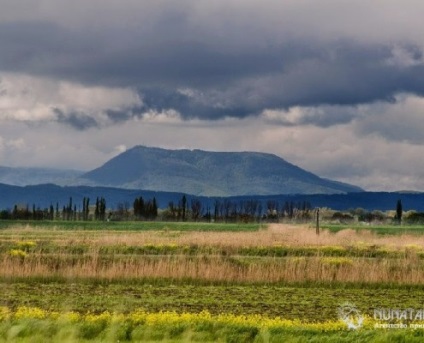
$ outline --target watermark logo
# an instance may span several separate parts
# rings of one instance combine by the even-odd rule
[[[364,317],[362,315],[358,309],[353,305],[349,303],[343,303],[338,309],[339,318],[347,325],[348,329],[356,330],[360,328],[363,324]]]
[[[376,328],[393,329],[405,329],[409,328],[414,329],[424,329],[424,322],[423,324],[424,317],[424,309],[420,309],[408,308],[404,309],[396,308],[374,308],[374,320],[378,322],[373,326]]]
[[[388,308],[378,307],[373,309],[373,316],[371,310],[365,316],[358,310],[356,306],[350,303],[345,303],[338,307],[337,311],[339,316],[339,319],[345,323],[348,329],[352,330],[356,330],[360,328],[364,325],[364,319],[369,318],[369,325],[373,324],[373,328],[384,329],[424,329],[424,308]]]

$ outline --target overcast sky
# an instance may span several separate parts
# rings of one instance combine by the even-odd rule
[[[274,153],[297,165],[321,176],[355,184],[369,190],[424,190],[424,2],[420,0],[279,0],[213,0],[148,1],[144,0],[0,0],[0,165],[49,167],[88,170],[99,166],[115,155],[135,145],[227,151],[257,151]]]

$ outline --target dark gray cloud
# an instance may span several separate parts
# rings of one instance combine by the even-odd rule
[[[177,110],[184,119],[200,118],[207,121],[228,117],[242,118],[261,114],[265,109],[288,110],[293,107],[336,106],[353,106],[378,102],[394,102],[398,93],[412,93],[420,96],[424,95],[424,74],[423,53],[419,42],[410,41],[370,40],[358,29],[358,34],[346,34],[342,29],[339,35],[312,32],[306,17],[301,20],[304,24],[278,25],[274,29],[265,22],[266,14],[274,17],[271,6],[263,13],[253,5],[259,14],[249,20],[244,15],[251,12],[241,7],[239,17],[230,17],[226,12],[214,12],[212,18],[201,21],[201,11],[190,3],[189,9],[162,3],[156,7],[151,5],[143,7],[131,4],[132,8],[140,11],[140,21],[121,22],[112,16],[113,2],[106,2],[105,18],[88,17],[80,20],[76,17],[72,25],[64,25],[57,17],[46,20],[42,16],[16,21],[0,22],[0,70],[24,73],[84,84],[114,87],[130,87],[137,90],[143,99],[143,106],[127,110],[110,109],[105,112],[112,122],[121,122],[149,111]],[[324,127],[348,122],[356,117],[352,111],[330,111],[326,114],[316,111],[291,125],[313,124]],[[90,113],[80,113],[76,115],[65,115],[75,128],[86,128],[97,123],[96,119],[88,120]],[[286,6],[291,12],[296,6],[292,4]],[[275,6],[276,11],[284,10],[284,6]],[[317,19],[310,17],[312,24]],[[329,5],[331,0],[323,3]]]
[[[251,69],[247,68],[236,77],[228,74],[226,82],[211,83],[207,81],[210,75],[206,70],[196,70],[196,77],[203,75],[205,82],[197,88],[190,80],[190,71],[187,72],[187,80],[181,78],[180,83],[187,88],[193,87],[193,95],[182,94],[176,89],[141,89],[145,103],[154,108],[173,108],[179,111],[184,118],[218,119],[227,116],[244,117],[250,115],[260,114],[265,109],[288,109],[294,106],[308,107],[325,105],[340,106],[353,106],[380,101],[394,103],[396,94],[404,92],[420,95],[424,94],[424,67],[420,64],[408,66],[390,64],[391,52],[389,46],[369,46],[348,42],[340,42],[321,47],[297,43],[272,51],[275,60],[280,59],[280,66],[267,65],[273,71],[250,75]],[[314,116],[306,117],[304,123],[328,126],[332,124],[344,123],[354,118],[352,111],[340,111],[336,113],[330,110],[329,114],[316,111]],[[416,47],[407,45],[406,50],[416,51]],[[257,63],[263,62],[259,57]]]
[[[82,32],[78,33],[69,31],[55,24],[44,22],[13,22],[11,23],[0,23],[0,44],[4,47],[0,53],[0,67],[2,71],[12,72],[27,73],[37,75],[43,75],[56,78],[59,77],[68,77],[72,79],[72,74],[78,71],[81,66],[88,62],[93,58],[90,51],[96,48],[96,40],[91,40],[92,37],[86,37]]]
[[[67,113],[59,109],[55,108],[54,107],[53,111],[57,116],[56,121],[63,124],[69,125],[75,129],[80,130],[85,130],[93,127],[97,127],[99,124],[94,118],[84,113],[72,112]]]

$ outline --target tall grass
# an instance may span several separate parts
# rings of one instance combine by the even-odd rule
[[[359,282],[378,283],[419,284],[424,282],[424,262],[412,254],[403,258],[384,259],[376,258],[319,257],[321,256],[275,258],[207,255],[200,254],[192,255],[136,255],[105,257],[94,251],[79,256],[57,253],[48,255],[32,253],[15,254],[15,253],[4,254],[0,261],[0,276],[11,278],[40,277],[89,278],[95,278],[111,280],[142,278],[193,279],[215,281],[242,282],[303,282],[307,281],[320,282]]]
[[[369,232],[348,230],[333,234],[325,231],[318,237],[311,228],[297,226],[271,225],[268,229],[255,232],[189,232],[166,230],[142,232],[107,231],[103,232],[81,230],[77,231],[42,229],[27,227],[0,231],[0,276],[10,278],[40,277],[83,278],[95,278],[107,280],[146,278],[184,279],[235,282],[343,282],[419,284],[424,282],[424,237],[408,236],[389,237],[376,235]]]

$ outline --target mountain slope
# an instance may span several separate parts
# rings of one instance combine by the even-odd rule
[[[69,182],[84,173],[83,172],[72,170],[65,170],[45,168],[40,168],[6,167],[0,166],[0,183],[19,186],[42,184],[46,183],[65,184]]]
[[[330,194],[362,191],[357,187],[321,178],[294,165],[275,155],[255,152],[210,152],[199,150],[173,150],[136,146],[112,159],[100,167],[81,176],[78,183],[90,185],[173,192],[180,192],[197,195],[214,196],[249,195],[292,194]]]

